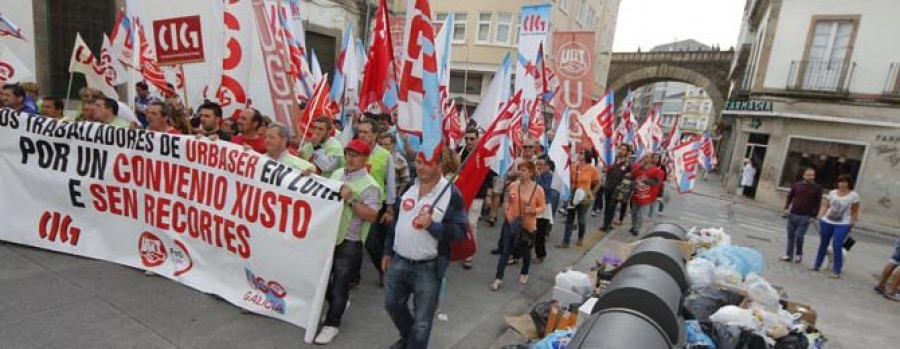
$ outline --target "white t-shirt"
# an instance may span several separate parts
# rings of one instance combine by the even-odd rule
[[[428,232],[424,229],[417,229],[413,227],[413,221],[422,209],[432,208],[432,222],[441,222],[449,205],[451,194],[449,190],[442,196],[440,201],[433,207],[434,201],[445,186],[449,184],[446,178],[442,177],[430,192],[419,198],[419,180],[414,183],[401,198],[400,209],[397,218],[394,243],[394,252],[405,258],[413,260],[425,260],[432,259],[438,256],[438,241]]]
[[[825,213],[821,220],[831,224],[849,225],[852,211],[851,209],[852,205],[859,202],[859,195],[854,191],[852,191],[846,195],[842,196],[838,195],[838,190],[831,190],[826,198],[829,203],[829,209]],[[840,217],[840,219],[835,218]]]
[[[756,169],[751,165],[748,164],[743,167],[741,174],[741,186],[752,187],[754,179],[756,173]]]

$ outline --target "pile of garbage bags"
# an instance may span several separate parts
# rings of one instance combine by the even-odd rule
[[[686,348],[749,349],[761,348],[796,349],[819,348],[823,347],[824,339],[812,324],[802,321],[800,314],[793,314],[785,309],[781,293],[760,275],[764,267],[764,260],[761,254],[753,249],[732,245],[730,237],[720,228],[698,229],[694,228],[688,232],[687,237],[695,246],[696,256],[685,265],[690,289],[683,303],[686,317],[692,320],[686,321]]]

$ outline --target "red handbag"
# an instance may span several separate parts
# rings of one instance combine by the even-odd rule
[[[457,261],[464,260],[475,255],[477,251],[477,238],[476,229],[468,223],[466,223],[465,235],[463,239],[451,242],[451,261]]]

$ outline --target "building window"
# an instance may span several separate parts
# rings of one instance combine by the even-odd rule
[[[837,140],[821,140],[796,137],[789,137],[789,144],[779,183],[780,187],[789,188],[795,182],[802,179],[803,171],[807,168],[812,168],[816,170],[816,181],[826,189],[834,189],[837,177],[842,174],[848,174],[851,178],[851,186],[856,184],[866,150],[864,145],[841,142]]]
[[[481,94],[482,75],[475,73],[468,73],[456,71],[451,71],[450,76],[450,83],[449,88],[451,93],[464,93],[470,95],[476,95],[480,96]]]
[[[479,13],[478,24],[477,42],[481,43],[485,43],[489,42],[490,38],[490,33],[492,18],[492,13],[488,12]]]
[[[559,0],[559,7],[561,11],[567,14],[568,14],[569,10],[569,1],[567,0]]]
[[[507,12],[498,12],[497,24],[495,32],[494,42],[500,44],[509,44],[509,41],[512,24],[512,14]]]
[[[453,13],[454,17],[454,26],[453,41],[457,43],[462,43],[466,41],[466,37],[467,33],[466,31],[467,27],[467,13]]]
[[[432,24],[434,32],[436,38],[438,34],[442,28],[444,23],[445,22],[448,15],[448,13],[444,12],[440,13],[437,13],[434,17],[432,21]]]
[[[842,80],[846,73],[845,68],[848,64],[848,58],[852,49],[852,38],[856,23],[852,20],[845,20],[819,20],[814,22],[806,50],[806,58],[798,64],[803,77],[801,88],[811,90],[823,90],[834,91],[846,86],[846,82]]]

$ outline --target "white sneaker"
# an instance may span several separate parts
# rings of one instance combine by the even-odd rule
[[[336,327],[330,326],[323,326],[323,327],[317,336],[315,337],[314,342],[316,344],[328,344],[333,341],[338,334],[340,330]]]
[[[449,320],[449,318],[447,314],[443,313],[438,313],[437,315],[437,319],[440,321],[445,322]]]

